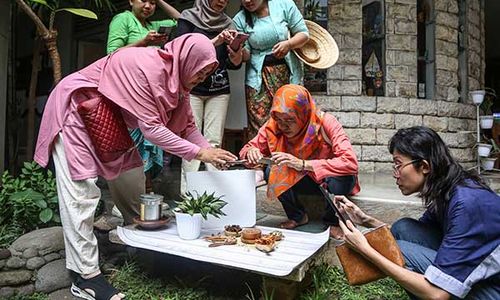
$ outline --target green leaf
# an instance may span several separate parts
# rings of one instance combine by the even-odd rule
[[[43,210],[39,213],[39,218],[43,223],[47,223],[48,222],[52,219],[53,215],[53,211],[49,208],[47,208]]]
[[[52,219],[53,222],[57,223],[61,223],[60,215],[55,213],[54,212]]]
[[[38,199],[34,201],[36,205],[42,209],[48,208],[46,207],[48,206],[46,201],[42,199]]]
[[[48,202],[51,203],[58,203],[58,196],[56,195],[48,199]]]
[[[94,19],[98,19],[97,15],[93,12],[89,10],[85,9],[75,8],[63,8],[56,10],[56,12],[64,10],[74,14],[80,16],[87,18]]]

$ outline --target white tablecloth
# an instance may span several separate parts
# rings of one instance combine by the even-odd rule
[[[317,234],[290,230],[281,230],[285,237],[277,246],[273,252],[267,254],[256,249],[250,245],[230,245],[208,248],[209,242],[200,238],[218,231],[202,231],[201,237],[196,240],[183,240],[179,238],[175,224],[170,224],[166,229],[155,231],[145,231],[134,228],[129,228],[118,227],[117,231],[120,239],[125,243],[132,246],[175,255],[197,260],[245,270],[249,270],[276,276],[285,276],[289,274],[298,266],[323,246],[329,240],[329,230]],[[275,228],[256,226],[265,234],[277,229]]]

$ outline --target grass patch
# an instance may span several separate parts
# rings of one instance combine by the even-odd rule
[[[127,263],[107,278],[112,284],[127,295],[127,300],[164,300],[225,299],[273,299],[268,295],[258,295],[252,292],[248,284],[244,282],[240,283],[247,286],[248,292],[245,298],[225,297],[221,295],[213,296],[207,288],[202,286],[202,281],[186,283],[177,278],[152,278],[144,274],[140,268],[134,263]],[[339,268],[323,264],[314,268],[312,284],[298,296],[300,300],[392,300],[400,300],[409,299],[404,290],[393,280],[389,278],[361,286],[353,287],[348,285],[343,273]],[[17,296],[9,298],[9,300],[48,300],[48,296],[40,293],[30,296]]]
[[[359,286],[349,286],[345,277],[343,271],[338,268],[324,264],[315,268],[312,275],[313,279],[312,285],[300,295],[300,300],[317,300],[324,299],[353,300],[400,300],[409,299],[406,293],[394,280],[387,278],[371,283]]]

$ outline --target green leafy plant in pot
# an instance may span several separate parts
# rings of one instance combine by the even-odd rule
[[[178,233],[181,238],[189,240],[198,238],[201,232],[202,218],[206,220],[210,214],[213,217],[219,218],[226,215],[222,210],[228,203],[221,199],[225,196],[215,196],[215,192],[209,194],[205,191],[201,196],[196,190],[194,196],[191,192],[187,192],[181,196],[181,201],[176,201],[177,206],[174,210],[177,226]]]

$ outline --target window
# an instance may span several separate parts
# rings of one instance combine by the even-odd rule
[[[418,98],[434,99],[435,74],[434,70],[435,66],[435,24],[433,8],[433,4],[431,0],[419,0],[417,4],[417,81],[418,79],[417,94]]]
[[[327,30],[328,16],[328,0],[304,0],[304,18],[315,22],[320,25]],[[327,88],[327,70],[322,70],[316,69],[304,64],[304,84],[307,89],[311,92],[319,93],[317,92],[326,92]]]
[[[384,91],[385,81],[385,76],[384,72],[385,68],[384,54],[385,50],[384,1],[380,0],[371,1],[363,0],[363,20],[362,43],[362,87],[364,95],[373,96],[382,96],[386,93]]]

